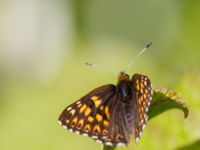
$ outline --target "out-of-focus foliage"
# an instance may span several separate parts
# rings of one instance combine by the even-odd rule
[[[200,146],[200,140],[198,140],[196,141],[191,144],[186,145],[179,148],[176,150],[191,150],[189,149],[194,150],[198,150]]]

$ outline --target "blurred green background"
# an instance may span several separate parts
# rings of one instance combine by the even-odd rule
[[[151,149],[149,150],[199,149],[200,131],[200,73],[199,69],[200,63],[200,1],[175,0],[112,0],[108,1],[104,0],[48,0],[44,1],[34,0],[12,0],[8,1],[2,0],[0,3],[0,149],[3,150],[40,150],[44,149],[53,150],[79,150],[83,149],[92,150],[99,150],[103,147],[89,138],[80,136],[67,131],[57,123],[58,117],[65,107],[85,94],[96,87],[109,83],[116,83],[117,76],[101,70],[85,66],[84,63],[88,61],[112,68],[117,71],[123,70],[129,62],[144,46],[147,42],[152,41],[153,43],[152,47],[138,59],[135,65],[127,72],[131,75],[137,72],[149,76],[152,82],[154,87],[167,87],[176,90],[185,100],[190,110],[189,117],[185,120],[181,111],[173,110],[159,116],[150,121],[144,131],[138,144],[133,143],[127,148],[117,148],[120,150],[130,149],[142,150]]]

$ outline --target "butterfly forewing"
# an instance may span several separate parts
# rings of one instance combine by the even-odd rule
[[[100,87],[92,91],[77,101],[68,106],[62,113],[59,118],[60,123],[66,128],[74,132],[90,136],[94,139],[98,141],[107,142],[110,140],[108,139],[110,132],[109,128],[110,128],[110,105],[114,96],[116,88],[114,85],[106,85],[101,87]]]
[[[136,115],[135,132],[135,136],[136,142],[139,139],[142,132],[144,128],[148,118],[147,113],[148,109],[150,105],[150,100],[151,102],[153,92],[151,83],[148,77],[143,75],[138,74],[134,74],[132,78],[132,81],[133,85],[136,95]]]

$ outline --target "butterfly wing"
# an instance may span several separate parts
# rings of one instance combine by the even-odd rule
[[[104,142],[106,142],[106,138],[102,139],[102,137],[106,137],[109,133],[110,117],[110,110],[109,106],[112,102],[113,97],[115,93],[116,88],[114,85],[108,84],[110,85],[105,85],[93,90],[77,101],[68,106],[61,114],[59,118],[59,121],[62,126],[70,130],[71,131],[92,137],[94,139],[98,140],[98,139]]]
[[[144,128],[148,118],[147,114],[148,108],[149,108],[151,99],[152,99],[153,91],[152,87],[151,82],[147,76],[142,75],[138,74],[134,74],[132,78],[132,81],[133,87],[135,91],[136,97],[135,96],[136,102],[136,114],[135,131],[135,139],[136,141],[139,139],[142,132]]]
[[[62,126],[68,129],[73,132],[91,137],[98,142],[102,143],[106,145],[122,145],[127,144],[129,140],[129,136],[125,124],[124,117],[122,111],[122,105],[116,93],[116,87],[113,85],[105,85],[94,90],[87,94],[79,100],[73,103],[66,108],[61,114],[59,118],[59,121]]]

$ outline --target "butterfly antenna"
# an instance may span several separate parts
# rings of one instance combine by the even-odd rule
[[[116,75],[118,73],[116,71],[112,71],[112,69],[107,67],[101,66],[93,63],[87,62],[86,61],[86,65],[92,67],[96,68],[100,68],[102,70],[112,73]]]
[[[130,62],[125,70],[125,72],[135,63],[136,59],[148,49],[152,44],[152,42],[149,42],[140,52],[136,55],[134,59],[133,58],[131,62]]]

